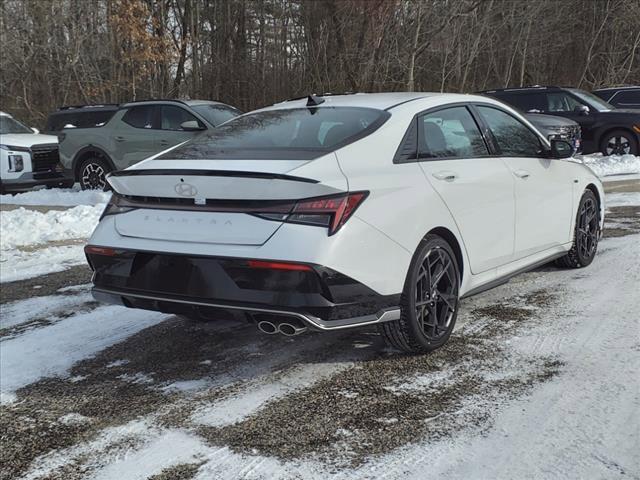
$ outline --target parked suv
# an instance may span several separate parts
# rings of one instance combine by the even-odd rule
[[[581,149],[581,129],[578,123],[570,119],[557,116],[534,113],[524,113],[524,116],[542,133],[550,140],[564,140],[570,143],[573,148],[573,153],[578,153]]]
[[[0,189],[2,193],[19,191],[42,185],[52,187],[69,187],[73,185],[73,179],[65,176],[59,160],[57,140],[55,136],[40,134],[37,129],[27,127],[7,113],[0,112]]]
[[[83,128],[98,127],[103,125],[110,120],[113,115],[118,111],[120,105],[114,104],[106,104],[102,105],[90,105],[68,106],[61,107],[56,111],[49,115],[45,129],[46,134],[56,135],[66,128]]]
[[[182,101],[178,100],[152,100],[122,104],[105,124],[81,128],[66,128],[59,134],[60,148],[60,157],[63,165],[80,184],[83,189],[104,189],[106,185],[105,175],[109,172],[126,168],[144,159],[192,138],[203,131],[211,129],[240,114],[239,110],[223,103],[201,100]]]
[[[640,154],[640,110],[624,109],[617,109],[597,96],[583,90],[574,88],[535,86],[533,87],[493,90],[482,92],[486,95],[499,99],[525,112],[550,114],[567,118],[576,121],[581,127],[583,153],[601,152],[605,155]]]
[[[617,87],[598,89],[593,91],[594,94],[617,108],[629,108],[640,109],[640,86],[629,86],[627,87]]]

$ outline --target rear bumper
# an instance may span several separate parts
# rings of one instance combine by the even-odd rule
[[[88,260],[94,271],[94,296],[98,301],[169,313],[209,317],[217,308],[296,317],[312,328],[318,330],[333,330],[372,324],[398,319],[400,295],[381,295],[349,277],[326,267],[311,264],[301,265],[302,270],[286,270],[251,267],[251,260],[236,258],[186,255],[141,251],[107,249],[108,255],[88,253]]]

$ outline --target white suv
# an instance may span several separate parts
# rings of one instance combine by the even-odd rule
[[[295,335],[309,329],[324,331],[377,324],[389,344],[408,352],[425,352],[445,344],[454,326],[460,299],[505,281],[515,274],[553,260],[567,267],[585,267],[594,259],[603,221],[604,208],[602,184],[589,168],[571,159],[572,145],[562,140],[549,141],[520,114],[502,103],[483,96],[419,93],[389,93],[314,97],[285,102],[238,117],[175,148],[108,177],[114,194],[85,250],[94,272],[94,295],[98,300],[195,317],[216,319],[216,307],[249,312],[263,332]]]
[[[58,149],[58,140],[56,136],[40,134],[37,129],[27,127],[6,113],[0,111],[0,189],[2,193],[19,191],[42,185],[50,187],[56,186],[63,187],[73,186],[74,180],[65,176],[59,160]]]

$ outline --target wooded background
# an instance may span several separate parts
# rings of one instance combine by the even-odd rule
[[[113,103],[150,98],[191,98],[218,99],[245,110],[313,92],[378,91],[403,90],[469,92],[491,88],[537,84],[571,85],[590,89],[598,86],[640,83],[640,0],[182,0],[0,0],[1,13],[0,50],[0,108],[35,126],[42,126],[49,112],[64,104]]]

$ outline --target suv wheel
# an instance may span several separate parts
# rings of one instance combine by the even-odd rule
[[[454,327],[458,311],[458,294],[460,278],[457,262],[454,254],[447,242],[439,236],[429,234],[421,243],[413,257],[406,280],[401,300],[401,316],[400,320],[379,324],[379,330],[388,345],[409,353],[426,353],[442,346],[448,339]]]
[[[83,161],[80,167],[79,179],[81,187],[84,190],[92,189],[97,190],[106,190],[108,186],[106,179],[106,174],[110,172],[111,170],[107,162],[98,157],[92,157]]]
[[[624,130],[616,130],[606,134],[601,141],[600,149],[603,155],[622,155],[627,154],[638,155],[638,147],[637,143],[630,133]]]

